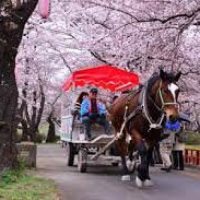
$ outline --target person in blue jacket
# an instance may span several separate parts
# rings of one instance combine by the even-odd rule
[[[81,111],[80,109],[81,119],[82,122],[85,126],[87,139],[90,140],[92,139],[91,132],[91,126],[93,123],[97,123],[103,126],[106,134],[110,134],[110,127],[109,123],[106,118],[106,107],[104,103],[97,100],[97,96],[98,92],[97,88],[92,88],[89,93],[89,94],[88,98],[85,98],[81,104]]]

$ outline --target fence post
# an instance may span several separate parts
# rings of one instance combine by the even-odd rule
[[[196,153],[197,154],[196,157],[197,155],[196,165],[200,165],[200,151],[198,149]]]
[[[189,160],[188,153],[188,149],[185,149],[185,162],[187,165]]]

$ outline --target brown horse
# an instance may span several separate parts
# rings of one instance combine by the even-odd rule
[[[118,135],[118,139],[116,143],[122,159],[122,163],[124,175],[123,177],[130,178],[130,174],[127,165],[125,156],[128,155],[131,162],[133,158],[132,156],[134,150],[138,151],[140,158],[141,162],[137,169],[136,184],[139,187],[146,186],[150,186],[153,184],[150,178],[149,173],[149,165],[153,148],[155,144],[159,142],[162,138],[163,128],[167,119],[172,121],[176,121],[179,115],[178,108],[177,98],[178,98],[179,89],[176,83],[180,77],[181,73],[175,75],[172,73],[166,73],[161,69],[159,74],[154,75],[149,79],[145,85],[141,87],[136,91],[121,95],[114,103],[109,110],[110,119],[115,130]],[[129,139],[127,143],[127,138]]]

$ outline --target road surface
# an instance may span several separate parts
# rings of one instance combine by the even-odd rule
[[[58,186],[62,200],[180,200],[196,200],[200,199],[200,170],[193,170],[187,169],[183,172],[179,171],[173,171],[170,173],[160,171],[159,167],[152,167],[150,170],[152,179],[155,184],[152,188],[139,189],[135,186],[134,179],[130,182],[121,182],[120,170],[119,167],[103,166],[93,166],[88,168],[88,173],[83,174],[79,173],[76,167],[66,167],[65,150],[60,147],[60,145],[38,145],[37,166],[37,171],[39,175],[52,179],[58,184]]]

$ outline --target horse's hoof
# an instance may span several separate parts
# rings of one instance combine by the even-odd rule
[[[143,182],[143,183],[145,187],[152,187],[154,184],[151,180],[147,179]]]
[[[130,175],[123,175],[121,178],[122,181],[130,181],[131,179]]]
[[[135,182],[137,187],[140,188],[144,187],[143,186],[143,183],[141,179],[137,176],[136,177]]]

